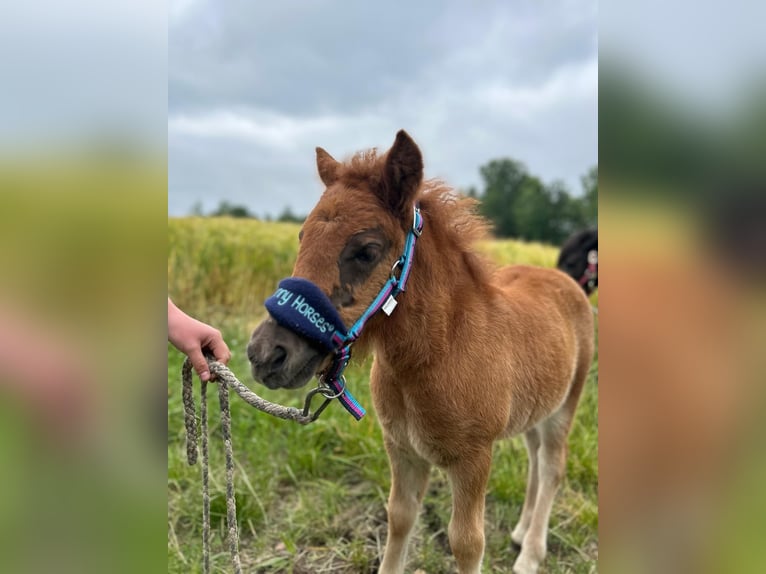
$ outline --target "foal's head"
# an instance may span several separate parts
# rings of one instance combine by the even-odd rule
[[[357,154],[347,163],[338,162],[320,147],[316,149],[318,173],[326,189],[319,201],[307,218],[299,234],[300,248],[292,275],[307,279],[316,284],[334,305],[347,327],[359,318],[389,278],[394,263],[402,253],[407,232],[412,225],[414,203],[423,178],[423,164],[420,149],[404,130],[398,132],[393,147],[380,157],[373,151]],[[314,375],[325,367],[330,353],[280,325],[270,316],[255,329],[247,348],[254,378],[270,388],[295,388],[305,385]]]

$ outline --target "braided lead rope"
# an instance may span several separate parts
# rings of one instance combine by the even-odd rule
[[[221,413],[222,431],[225,449],[226,489],[226,498],[228,533],[229,547],[235,573],[241,574],[241,567],[238,549],[238,530],[236,514],[236,503],[234,487],[234,473],[233,450],[231,436],[231,418],[229,408],[229,396],[228,387],[224,384],[218,384]]]
[[[305,425],[313,421],[313,417],[304,415],[301,410],[272,403],[260,397],[239,381],[224,364],[208,359],[211,375],[222,384],[218,385],[221,414],[221,423],[225,454],[226,474],[226,500],[229,549],[236,574],[241,574],[241,564],[238,549],[238,529],[236,515],[236,504],[233,475],[234,467],[228,387],[232,387],[242,399],[255,408],[276,417],[295,421]],[[201,381],[200,414],[200,427],[202,438],[202,487],[203,509],[203,574],[210,574],[210,512],[209,479],[208,423],[207,408],[207,383]],[[197,431],[192,379],[193,368],[188,357],[182,366],[182,395],[184,407],[187,439],[187,460],[189,465],[194,465],[197,460]]]
[[[313,422],[312,417],[303,414],[302,410],[292,407],[287,407],[273,403],[262,398],[238,380],[230,370],[224,365],[216,361],[209,360],[210,371],[214,378],[232,388],[242,399],[253,407],[259,410],[275,417],[287,420],[292,420],[304,425]]]
[[[208,419],[207,410],[207,392],[208,386],[206,382],[201,381],[200,415],[201,419],[202,447],[202,487],[203,509],[203,572],[207,574],[210,570],[210,512],[209,479]],[[189,447],[187,443],[187,453]]]

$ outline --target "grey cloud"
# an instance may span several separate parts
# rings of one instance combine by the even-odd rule
[[[277,214],[286,205],[306,214],[321,191],[313,167],[314,146],[321,145],[339,158],[366,147],[387,148],[398,128],[406,128],[423,148],[428,176],[441,176],[456,187],[479,186],[478,167],[492,158],[510,156],[520,159],[547,181],[563,178],[574,192],[579,190],[579,177],[597,161],[597,101],[595,4],[591,2],[534,3],[478,2],[417,2],[396,10],[389,4],[325,2],[193,3],[181,16],[171,17],[169,40],[169,212],[176,215],[185,213],[196,200],[211,208],[224,199],[248,205],[253,212]]]
[[[170,30],[170,110],[210,106],[265,106],[293,113],[309,113],[345,105],[348,110],[358,109],[360,103],[385,96],[392,83],[416,77],[420,68],[436,55],[437,46],[429,46],[421,32],[419,22],[426,17],[426,5],[412,2],[410,18],[402,18],[383,3],[297,2],[274,3],[254,2],[210,3]]]
[[[412,2],[404,9],[394,9],[390,3],[335,2],[233,2],[200,4],[185,17],[171,24],[169,36],[169,103],[170,112],[209,106],[264,106],[292,113],[305,114],[342,107],[350,113],[387,98],[392,91],[423,82],[474,81],[491,73],[520,84],[540,81],[556,66],[587,57],[594,52],[595,19],[557,19],[558,4],[548,4],[531,12],[528,3],[484,2]]]

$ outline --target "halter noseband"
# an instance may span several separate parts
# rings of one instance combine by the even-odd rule
[[[402,255],[394,262],[388,279],[372,302],[352,326],[346,329],[335,308],[326,295],[310,280],[299,278],[288,278],[281,281],[277,290],[266,302],[267,309],[278,324],[310,340],[329,351],[335,351],[330,366],[318,376],[319,385],[307,394],[303,412],[304,416],[309,416],[312,399],[319,393],[326,399],[311,417],[314,421],[334,398],[358,421],[367,413],[346,388],[345,369],[351,357],[351,347],[359,337],[368,320],[380,310],[390,317],[397,304],[396,297],[405,290],[412,265],[415,243],[421,234],[424,223],[419,207],[415,206],[412,225],[407,235]]]

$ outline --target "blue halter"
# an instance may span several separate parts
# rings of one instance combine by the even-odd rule
[[[422,231],[424,223],[419,207],[415,206],[412,226],[408,233],[402,255],[393,264],[389,278],[373,301],[351,327],[347,330],[330,299],[312,282],[306,279],[294,277],[284,279],[280,282],[277,290],[265,303],[266,308],[278,324],[310,340],[327,352],[334,352],[332,363],[319,377],[319,385],[307,395],[304,408],[304,417],[309,415],[311,401],[316,394],[321,394],[326,400],[311,417],[314,421],[332,400],[337,398],[347,411],[358,421],[367,413],[346,388],[345,369],[351,357],[351,347],[361,334],[368,320],[381,309],[389,317],[397,305],[396,297],[404,291],[410,274],[415,244]]]

